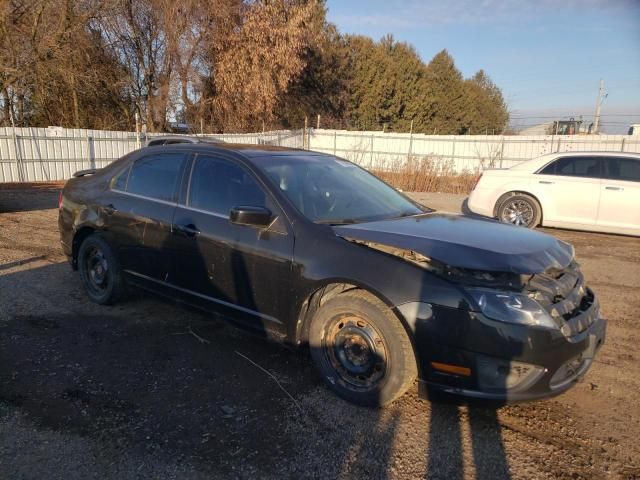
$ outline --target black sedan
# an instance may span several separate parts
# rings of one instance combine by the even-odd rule
[[[137,286],[218,314],[241,326],[291,345],[308,345],[314,362],[328,386],[343,398],[363,405],[384,405],[399,397],[418,379],[421,393],[438,392],[505,402],[535,399],[563,392],[586,373],[605,337],[606,321],[601,318],[597,298],[585,284],[571,246],[545,234],[491,221],[435,212],[416,203],[354,164],[331,155],[266,146],[187,144],[145,148],[127,155],[102,169],[69,180],[60,196],[59,225],[63,248],[91,300],[106,305],[122,299],[129,286]]]

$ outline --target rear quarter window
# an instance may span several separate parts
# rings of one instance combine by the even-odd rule
[[[128,168],[112,179],[111,188],[115,190],[126,191],[126,186],[130,168]]]

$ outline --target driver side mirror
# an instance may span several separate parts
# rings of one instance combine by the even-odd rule
[[[229,218],[231,223],[240,225],[244,225],[258,227],[267,227],[273,221],[273,216],[270,210],[264,207],[248,206],[239,206],[231,208]]]

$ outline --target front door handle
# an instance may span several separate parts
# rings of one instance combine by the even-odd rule
[[[542,180],[538,182],[541,184],[554,184],[554,182],[550,181],[544,181]]]
[[[188,224],[186,225],[176,225],[175,228],[177,231],[189,237],[194,237],[200,234],[200,232],[194,224]]]
[[[625,190],[621,187],[610,186],[606,186],[605,189],[609,190],[618,191],[622,191]]]

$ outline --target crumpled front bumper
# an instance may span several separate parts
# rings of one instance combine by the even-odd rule
[[[601,317],[597,299],[583,315],[588,327],[580,333],[569,336],[559,330],[554,330],[510,324],[493,320],[477,312],[423,304],[407,304],[397,307],[398,312],[403,316],[412,330],[420,368],[419,391],[423,397],[436,393],[508,403],[533,400],[553,396],[564,392],[584,377],[605,340],[607,322]]]

